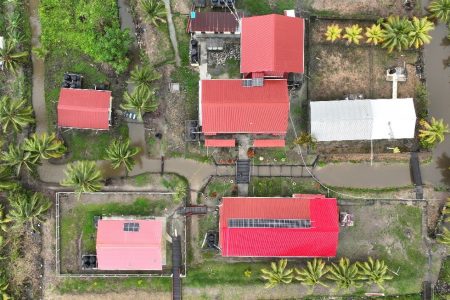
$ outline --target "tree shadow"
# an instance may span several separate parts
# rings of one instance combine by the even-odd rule
[[[439,157],[437,159],[437,166],[439,170],[440,168],[442,178],[441,181],[441,182],[450,186],[450,157],[445,153],[444,153]]]

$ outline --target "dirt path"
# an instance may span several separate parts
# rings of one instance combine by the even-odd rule
[[[32,53],[33,76],[32,77],[32,102],[35,114],[36,126],[36,133],[46,132],[48,129],[48,123],[46,111],[45,96],[44,88],[45,72],[44,61],[36,56],[36,54]],[[38,48],[42,45],[40,44],[41,26],[39,20],[38,10],[39,4],[39,0],[31,0],[29,5],[30,11],[30,21],[32,37],[31,43],[33,48]]]
[[[170,0],[164,0],[164,2],[167,12],[167,18],[169,30],[169,33],[173,48],[174,48],[176,66],[179,67],[181,66],[181,60],[179,55],[177,37],[176,38],[176,33],[172,17],[170,2]]]

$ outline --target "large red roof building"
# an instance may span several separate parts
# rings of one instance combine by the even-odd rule
[[[57,109],[58,115],[58,127],[62,127],[82,129],[108,130],[110,125],[112,100],[111,91],[65,88],[61,88]]]
[[[241,133],[283,135],[285,135],[288,127],[289,105],[289,100],[287,84],[286,80],[283,79],[279,80],[269,80],[265,81],[263,86],[255,87],[244,87],[241,80],[200,80],[200,124],[205,135],[229,134]]]
[[[299,194],[289,198],[275,198],[227,197],[223,198],[220,208],[219,235],[219,244],[223,257],[335,257],[337,251],[339,230],[337,201],[333,198],[326,198],[322,195],[303,195]]]
[[[261,72],[267,77],[282,77],[286,73],[304,73],[304,30],[305,26],[304,19],[274,14],[243,18],[241,32],[241,60],[240,71],[245,74]]]
[[[162,270],[162,239],[163,225],[161,220],[136,220],[114,219],[102,219],[98,221],[96,246],[98,270]]]

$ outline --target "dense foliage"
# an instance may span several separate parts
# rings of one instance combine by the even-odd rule
[[[122,31],[120,27],[117,2],[113,0],[93,0],[89,1],[79,0],[42,0],[39,11],[42,27],[42,35],[41,37],[43,48],[50,51],[63,47],[67,49],[78,49],[90,56],[96,61],[109,63],[118,73],[125,71],[128,65],[129,61],[126,56],[132,40],[128,31]]]

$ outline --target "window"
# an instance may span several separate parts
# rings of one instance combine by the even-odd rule
[[[139,230],[139,223],[124,223],[124,231],[129,232],[138,232]]]

